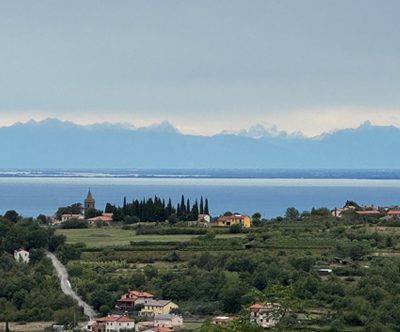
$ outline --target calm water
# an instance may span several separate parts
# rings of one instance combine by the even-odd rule
[[[127,179],[115,178],[0,178],[0,214],[12,209],[25,216],[36,216],[41,213],[47,215],[51,215],[61,206],[65,206],[78,202],[82,203],[90,186],[93,197],[96,201],[96,208],[103,210],[107,202],[121,206],[125,195],[128,201],[157,196],[167,201],[170,196],[174,205],[180,201],[181,195],[185,195],[185,199],[189,198],[191,204],[202,196],[208,198],[210,211],[214,217],[228,210],[251,215],[255,212],[260,212],[264,217],[269,218],[284,215],[286,208],[292,206],[296,207],[300,211],[309,210],[313,207],[320,207],[325,206],[331,209],[342,206],[346,200],[353,200],[360,204],[371,204],[383,206],[400,204],[400,180],[305,179],[196,179],[170,178],[162,179],[131,178]]]

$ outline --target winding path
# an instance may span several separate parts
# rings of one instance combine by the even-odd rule
[[[59,278],[62,291],[67,295],[71,296],[75,300],[77,301],[80,306],[84,308],[84,314],[88,316],[91,322],[95,320],[98,317],[95,311],[75,293],[72,289],[69,281],[68,280],[68,274],[66,269],[64,265],[58,260],[56,256],[48,251],[46,251],[46,256],[50,258],[53,264],[53,265],[57,272]]]

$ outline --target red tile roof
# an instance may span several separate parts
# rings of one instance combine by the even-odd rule
[[[163,327],[150,327],[150,329],[156,332],[168,332],[173,331],[173,328]]]
[[[249,307],[252,310],[266,309],[270,309],[274,307],[279,307],[279,303],[273,303],[273,305],[270,304],[272,303],[269,303],[265,305],[258,303],[255,304]]]
[[[146,292],[134,291],[130,291],[130,293],[138,297],[141,297],[152,298],[154,295],[151,294]]]
[[[97,323],[102,322],[111,322],[115,321],[122,322],[133,322],[135,321],[125,316],[121,315],[111,315],[109,316],[96,319],[96,321]]]
[[[122,299],[118,299],[117,302],[133,302],[137,300],[137,298],[126,298]]]
[[[249,215],[244,214],[240,215],[238,214],[234,214],[236,215],[226,216],[222,216],[217,220],[220,221],[225,221],[235,219],[243,219],[247,216]]]
[[[355,213],[362,215],[375,214],[379,214],[381,213],[377,210],[375,209],[373,210],[359,211],[355,211]]]
[[[98,216],[87,219],[90,221],[102,220],[103,221],[113,221],[113,220],[112,216],[108,216],[102,215],[103,216]]]

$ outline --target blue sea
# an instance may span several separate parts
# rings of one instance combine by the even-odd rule
[[[208,198],[211,215],[217,216],[227,211],[237,212],[250,215],[259,211],[265,219],[284,215],[287,208],[293,206],[301,212],[306,210],[310,211],[312,207],[326,207],[330,209],[343,206],[346,200],[352,200],[360,204],[380,206],[387,206],[400,204],[400,179],[358,179],[290,178],[199,178],[174,177],[134,178],[104,177],[60,177],[0,177],[0,214],[4,214],[8,210],[15,210],[20,214],[26,217],[31,216],[35,217],[40,214],[53,215],[59,206],[66,206],[79,202],[84,203],[89,187],[96,202],[96,208],[103,210],[107,202],[121,207],[125,196],[128,202],[136,199],[145,199],[156,196],[166,200],[170,197],[175,207],[183,195],[190,200],[191,205],[197,200]]]

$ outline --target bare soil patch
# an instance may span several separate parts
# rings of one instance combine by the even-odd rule
[[[54,324],[54,322],[46,322],[41,321],[37,322],[29,322],[25,323],[15,322],[9,322],[9,330],[12,331],[33,331],[31,332],[38,331],[43,331],[45,328],[50,326]],[[0,322],[0,331],[4,331],[5,329],[5,322]]]

